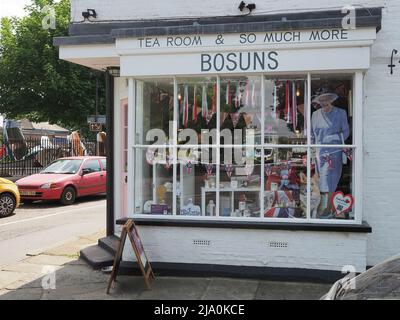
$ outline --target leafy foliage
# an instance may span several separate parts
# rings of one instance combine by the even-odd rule
[[[61,125],[71,129],[87,129],[86,116],[95,113],[96,73],[87,68],[58,59],[58,49],[53,46],[53,37],[67,36],[70,17],[70,5],[68,0],[32,0],[32,4],[25,8],[27,16],[20,18],[5,18],[1,19],[0,38],[0,113],[6,114],[10,118],[27,118],[33,121],[47,121]],[[48,13],[41,13],[42,8],[48,4],[54,8],[56,16],[56,29],[46,29],[42,28],[42,21]],[[105,113],[105,101],[104,76],[99,72],[100,81],[99,104],[99,113]]]

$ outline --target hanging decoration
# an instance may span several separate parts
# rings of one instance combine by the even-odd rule
[[[197,102],[196,95],[197,91],[197,87],[195,84],[194,89],[193,100],[193,104],[192,119],[196,124],[197,122]]]
[[[188,126],[189,114],[189,98],[188,89],[188,85],[185,85],[184,88],[183,108],[183,123],[185,128],[189,127]]]
[[[349,109],[348,113],[349,117],[353,117],[353,103],[352,94],[352,90],[349,90],[348,95],[348,111]]]
[[[249,80],[246,84],[245,89],[245,105],[248,106],[249,106],[250,98],[250,84]]]
[[[352,159],[352,150],[350,149],[344,149],[343,151],[349,160],[352,161],[353,157]]]
[[[226,103],[229,107],[230,106],[232,102],[232,99],[230,89],[230,81],[228,81],[226,88],[226,95],[225,97]]]
[[[254,79],[252,82],[252,86],[251,101],[251,105],[253,108],[257,105],[255,105],[256,97],[256,85]]]
[[[246,164],[245,167],[245,171],[247,178],[248,182],[249,181],[254,170],[254,165],[250,164]]]
[[[284,115],[285,119],[289,124],[289,81],[286,81],[285,90],[285,108]]]
[[[165,166],[164,164],[165,169],[169,170],[172,166],[173,161],[173,157],[169,155],[166,155],[166,161]]]
[[[232,164],[226,164],[225,166],[225,170],[228,177],[231,178],[233,172],[233,168],[234,169]]]
[[[214,165],[212,164],[206,164],[205,166],[207,174],[207,176],[211,176],[213,172],[214,168]]]
[[[324,154],[319,158],[323,161],[328,163],[328,169],[333,169],[333,160],[331,154],[327,153]]]
[[[272,169],[272,165],[270,164],[266,164],[268,163],[264,164],[264,172],[266,176],[268,176],[272,175],[273,170]]]
[[[217,90],[217,84],[214,84],[213,90],[212,105],[212,114],[215,114],[217,110],[216,109]]]
[[[154,164],[155,154],[155,150],[153,149],[148,149],[146,153],[146,160],[149,165],[153,165]]]
[[[294,131],[297,127],[297,99],[296,88],[296,84],[293,80],[292,85],[292,120],[293,126]]]
[[[304,120],[304,134],[307,138],[307,134],[308,116],[308,90],[307,81],[305,81],[304,84]]]
[[[273,102],[273,112],[276,120],[277,118],[278,120],[277,107],[277,84],[274,80],[274,85]]]
[[[235,107],[237,110],[240,106],[241,100],[240,83],[238,82],[236,88],[235,103]]]
[[[208,113],[208,108],[207,93],[206,86],[207,85],[203,84],[202,89],[202,114],[203,118],[206,118]]]
[[[191,174],[193,169],[193,162],[191,160],[187,160],[185,164],[185,169],[186,167],[187,174]]]

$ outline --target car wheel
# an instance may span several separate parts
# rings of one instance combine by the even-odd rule
[[[74,188],[70,187],[66,187],[63,192],[61,196],[60,202],[64,205],[70,205],[74,203],[76,198],[76,192]]]
[[[1,195],[0,196],[0,218],[9,216],[14,212],[16,205],[16,201],[14,197],[10,194],[6,193]]]

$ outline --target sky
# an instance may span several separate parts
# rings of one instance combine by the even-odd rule
[[[0,17],[9,16],[17,16],[19,17],[24,15],[24,7],[32,1],[29,0],[0,0]]]

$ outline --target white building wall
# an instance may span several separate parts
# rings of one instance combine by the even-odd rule
[[[174,0],[170,1],[160,0],[149,0],[145,1],[133,0],[71,0],[72,4],[72,18],[74,22],[82,21],[82,12],[88,9],[95,9],[98,15],[97,21],[118,20],[135,20],[177,18],[225,16],[235,16],[239,14],[238,6],[241,0],[205,0],[201,1],[195,0]],[[338,9],[353,2],[348,0],[337,0],[333,1],[325,0],[288,0],[284,1],[272,0],[250,0],[246,3],[255,3],[257,7],[253,14],[271,14],[285,12],[294,12]],[[358,6],[373,7],[386,6],[387,3],[396,2],[396,0],[361,0],[357,2]]]
[[[158,262],[204,264],[247,266],[282,268],[292,268],[342,271],[343,267],[347,265],[354,266],[357,272],[365,271],[366,261],[366,235],[362,233],[291,231],[239,229],[156,227],[141,226],[138,230],[150,261]],[[124,260],[128,261],[133,259],[134,254],[128,240],[124,254]],[[282,245],[287,247],[276,247],[275,244]]]
[[[400,0],[389,0],[384,2],[387,7],[383,10],[382,27],[372,48],[371,67],[365,77],[364,133],[364,218],[372,226],[373,232],[368,237],[367,264],[372,265],[400,252],[400,167],[398,161],[400,154],[400,73],[399,54],[395,60],[396,67],[393,75],[390,75],[389,65],[392,49],[400,50]]]
[[[400,252],[400,167],[397,162],[400,155],[400,63],[400,0],[360,0],[358,6],[373,7],[383,6],[382,30],[377,34],[377,39],[372,48],[371,67],[365,76],[364,117],[364,181],[363,218],[372,226],[373,232],[368,236],[367,249],[367,265],[372,265]],[[72,0],[72,20],[77,22],[82,20],[81,12],[89,8],[97,9],[98,21],[152,19],[238,15],[237,5],[241,1],[217,0],[175,0],[171,1],[149,0],[145,2],[126,0]],[[228,258],[218,245],[230,243],[236,238],[248,237],[246,250],[251,250],[247,258],[262,266],[264,259],[255,257],[260,253],[255,252],[253,244],[263,244],[258,248],[265,248],[265,243],[270,234],[274,238],[289,234],[293,242],[286,263],[302,258],[305,265],[312,264],[312,258],[326,253],[324,241],[346,238],[346,241],[339,241],[337,245],[331,244],[327,246],[337,253],[330,256],[325,259],[338,258],[341,254],[345,257],[354,255],[357,249],[360,254],[364,253],[357,241],[360,236],[323,233],[317,242],[312,233],[306,233],[302,236],[297,233],[270,231],[263,233],[256,231],[220,230],[214,229],[209,231],[216,244],[204,254],[207,260],[218,261],[217,253],[222,255],[222,262],[233,262],[237,257],[233,252],[227,251],[234,259]],[[327,1],[315,0],[260,1],[254,0],[257,6],[253,14],[262,14],[337,9],[349,3],[348,0]],[[159,228],[151,237],[145,232],[145,242],[151,253],[152,257],[157,258],[157,243],[168,231],[171,243],[171,250],[178,243],[184,229]],[[392,49],[399,50],[395,64],[394,74],[390,76],[388,66]],[[308,242],[315,251],[315,256],[310,256],[306,259],[301,257],[304,250],[310,246],[300,246]],[[190,250],[190,246],[175,255],[171,252],[166,251],[174,261],[182,260],[185,250]],[[277,254],[274,264],[279,265],[285,259]],[[205,229],[193,230],[200,236],[204,234]],[[334,259],[326,264],[335,265]],[[341,264],[348,259],[339,259]],[[299,250],[296,256],[294,250]]]

